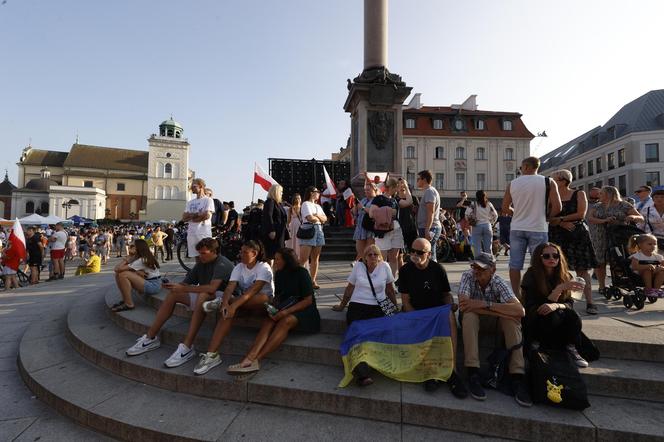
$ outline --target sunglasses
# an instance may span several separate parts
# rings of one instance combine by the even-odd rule
[[[410,251],[412,252],[411,253],[417,254],[418,256],[422,256],[428,253],[429,253],[429,251],[419,250],[414,249]]]
[[[548,253],[544,253],[541,255],[543,259],[553,259],[557,260],[560,259],[560,255],[557,253],[550,254]]]

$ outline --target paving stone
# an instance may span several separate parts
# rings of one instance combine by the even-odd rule
[[[603,442],[608,441],[613,442],[636,441],[664,441],[664,404],[623,399],[591,396],[589,400],[592,406],[582,412],[597,428],[597,440]]]
[[[0,358],[0,372],[11,371],[16,371],[16,356],[12,356],[14,357],[8,357]]]
[[[56,441],[79,442],[87,442],[93,440],[97,442],[111,442],[113,439],[76,424],[72,421],[63,416],[52,414],[38,419],[24,432],[12,442],[33,442],[37,441],[41,442]]]
[[[371,421],[365,419],[345,417],[319,413],[253,404],[248,404],[239,414],[223,434],[220,440],[229,441],[299,441],[303,442],[318,441],[323,442],[327,441],[334,442],[342,440],[363,441],[401,441],[401,428],[399,424]]]
[[[38,416],[42,413],[48,411],[48,407],[34,396],[22,381],[18,373],[16,371],[2,373],[0,380],[0,416],[4,419],[13,419]]]
[[[3,420],[0,420],[0,440],[5,441],[12,441],[23,432],[32,424],[38,419],[35,417],[28,417],[24,418]]]
[[[456,442],[497,442],[506,441],[510,439],[497,438],[477,435],[468,433],[463,433],[409,425],[403,425],[402,432],[402,442],[437,442],[447,440],[452,440]]]

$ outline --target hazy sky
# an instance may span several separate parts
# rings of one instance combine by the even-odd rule
[[[341,109],[347,94],[346,78],[354,78],[362,69],[362,0],[182,1],[161,0],[67,1],[0,0],[0,120],[2,163],[15,183],[18,157],[31,138],[35,148],[68,151],[78,132],[82,144],[147,149],[147,139],[171,113],[182,125],[191,145],[191,167],[213,187],[217,196],[244,204],[251,199],[253,164],[256,160],[267,170],[267,157],[326,159],[347,142],[350,117]],[[533,154],[542,154],[608,120],[623,105],[650,90],[664,88],[664,59],[662,55],[664,1],[504,1],[390,0],[389,67],[421,94],[424,105],[460,104],[469,94],[477,94],[480,110],[519,111],[531,132],[547,131],[549,138],[537,138],[531,143]],[[256,197],[265,194],[257,187]]]

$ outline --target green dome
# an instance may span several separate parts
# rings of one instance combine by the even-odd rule
[[[182,125],[171,118],[170,119],[163,121],[160,125],[160,127],[164,126],[168,126],[177,128],[182,129]]]

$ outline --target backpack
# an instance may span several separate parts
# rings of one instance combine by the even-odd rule
[[[372,230],[376,235],[377,237],[381,238],[388,232],[393,230],[392,213],[391,211],[394,205],[394,200],[383,195],[379,195],[372,200],[372,204],[380,208],[380,210],[374,210],[374,218],[370,221],[374,224]],[[369,218],[367,215],[365,218]]]
[[[513,346],[508,349],[500,347],[495,348],[487,358],[488,366],[488,373],[485,373],[482,380],[483,385],[497,390],[505,394],[510,395],[514,395],[511,378],[509,374],[509,362],[513,351],[521,351],[524,342],[522,342]]]
[[[576,366],[566,350],[532,350],[529,356],[532,400],[536,403],[545,403],[555,407],[582,410],[589,407],[587,388]]]
[[[224,210],[223,205],[221,201],[215,198],[213,200],[215,210],[211,218],[211,221],[212,225],[218,225],[221,223],[222,217]]]

